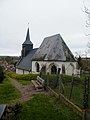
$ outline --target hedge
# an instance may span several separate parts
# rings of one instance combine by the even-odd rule
[[[35,80],[38,75],[39,77],[39,74],[18,74],[11,72],[7,72],[6,74],[10,77],[14,79],[21,80],[31,80],[29,81],[34,80]]]
[[[84,78],[74,76],[73,78],[71,77],[73,76],[65,75],[60,76],[62,77],[62,81],[65,83],[68,83],[72,81],[72,78],[73,80],[74,78],[74,83],[82,83],[83,79]]]
[[[71,83],[72,81],[72,76],[68,75],[61,75],[61,78],[64,84],[67,83]],[[74,79],[74,83],[82,83],[84,79],[84,77],[82,78],[83,77],[78,77],[74,76],[73,79]],[[57,79],[57,75],[53,74],[52,74],[48,76],[49,81],[56,81]],[[42,75],[41,77],[45,80],[47,81],[47,75]]]
[[[8,72],[6,73],[9,77],[19,80],[31,80],[36,79],[37,76],[39,76],[39,74],[17,74],[12,72]],[[63,83],[70,83],[72,80],[72,76],[66,75],[61,75],[61,76]],[[57,80],[57,75],[52,74],[48,76],[49,80],[52,81]],[[83,79],[79,77],[74,77],[74,81],[77,83],[81,83]],[[42,73],[41,77],[46,81],[47,81],[47,75],[44,74],[44,76]]]

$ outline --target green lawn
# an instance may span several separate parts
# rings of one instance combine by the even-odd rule
[[[59,100],[58,100],[54,97],[49,96],[45,95],[37,94],[39,95],[34,95],[32,99],[26,102],[22,103],[20,112],[19,113],[17,117],[17,120],[66,120],[64,119],[71,120],[81,120],[81,118],[68,107],[61,103],[60,102]]]
[[[17,102],[15,101],[20,98],[20,93],[16,90],[14,86],[12,86],[9,79],[7,78],[6,77],[1,85],[0,83],[0,104],[4,104]]]
[[[74,86],[72,92],[71,101],[73,101],[73,102],[81,107],[83,107],[83,91],[84,93],[83,87],[79,86]],[[71,88],[70,86],[65,86],[65,95],[69,100]]]
[[[31,85],[32,84],[30,80],[17,80],[20,84],[25,85]]]
[[[70,99],[71,85],[67,84],[69,85],[65,85],[64,88],[64,96],[72,101],[72,102],[81,108],[83,108],[83,101],[84,91],[84,87],[83,87],[79,85],[75,85],[73,88],[72,92],[71,99]],[[58,87],[55,89],[53,89],[55,92],[59,94],[59,88]],[[88,103],[89,105],[89,110],[90,108],[90,93],[89,95]]]
[[[80,116],[79,116],[74,112],[70,108],[63,104],[58,100],[54,97],[50,97],[52,96],[37,94],[39,95],[33,95],[31,100],[24,102],[21,103],[21,106],[20,111],[17,116],[17,120],[63,120],[67,119],[68,120],[81,120]],[[2,84],[0,84],[0,104],[8,104],[8,103],[12,104],[16,102],[20,97],[20,93],[15,89],[15,87],[11,85],[10,80],[9,78],[5,78]],[[32,84],[30,83],[32,82],[28,81],[19,80],[20,83],[24,85],[25,85]]]

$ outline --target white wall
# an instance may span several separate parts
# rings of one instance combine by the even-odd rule
[[[24,74],[29,74],[30,72],[29,71],[25,71],[24,69]]]
[[[17,69],[16,68],[16,73],[19,74],[29,74],[30,72],[25,70]]]
[[[32,73],[35,73],[36,72],[36,68],[35,63],[38,62],[40,66],[40,70],[44,64],[45,66],[46,64],[46,72],[52,73],[51,72],[51,67],[53,64],[58,68],[56,69],[61,68],[61,74],[62,72],[62,66],[64,63],[65,67],[65,73],[68,75],[72,75],[72,73],[76,74],[76,66],[77,62],[62,62],[54,61],[56,62],[52,61],[32,61]],[[73,65],[72,66],[72,64],[73,64]]]
[[[51,68],[53,64],[58,68],[56,69],[61,68],[61,74],[62,72],[62,66],[64,63],[65,67],[65,74],[70,75],[72,75],[72,73],[77,74],[76,66],[77,62],[62,62],[54,61],[56,62],[52,61],[32,61],[32,73],[35,73],[33,74],[38,73],[40,72],[36,72],[36,65],[35,67],[36,62],[38,62],[40,67],[40,71],[43,65],[47,66],[46,67],[46,72],[52,73],[51,72]],[[18,69],[16,69],[16,73],[19,74],[29,74],[29,71]],[[73,65],[72,66],[72,64],[73,64]]]
[[[23,74],[23,70],[19,69],[16,68],[16,73],[19,74]]]

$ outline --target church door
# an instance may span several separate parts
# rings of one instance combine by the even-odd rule
[[[51,68],[51,74],[56,74],[57,72],[57,68],[54,64]]]

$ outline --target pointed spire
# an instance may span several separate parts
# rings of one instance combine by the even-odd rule
[[[22,57],[24,57],[33,49],[33,45],[31,41],[30,41],[29,28],[28,26],[27,32],[26,39],[24,43],[22,45],[22,50],[21,54],[22,52]]]
[[[32,45],[32,42],[30,40],[29,27],[28,28],[26,38],[25,42],[22,44],[28,44]]]

